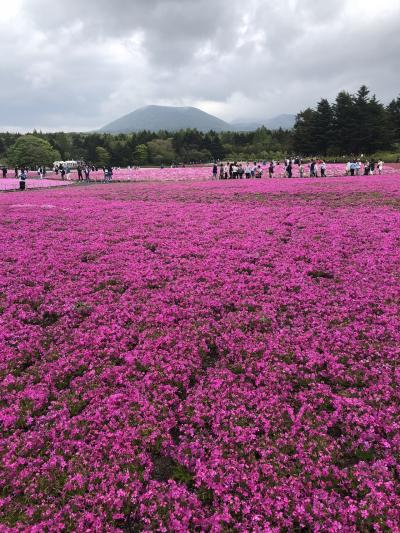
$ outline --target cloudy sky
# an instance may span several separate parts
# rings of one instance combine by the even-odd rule
[[[96,128],[143,105],[152,104],[197,106],[226,120],[268,118],[281,113],[294,113],[314,104],[322,97],[333,99],[339,90],[355,91],[364,82],[385,103],[400,93],[400,0],[76,0],[0,0],[0,128],[24,131],[34,128],[46,130],[83,130]]]

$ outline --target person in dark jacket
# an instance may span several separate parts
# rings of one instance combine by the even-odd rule
[[[19,178],[19,187],[21,191],[25,190],[26,186],[26,180],[27,174],[25,169],[23,168],[20,173]]]

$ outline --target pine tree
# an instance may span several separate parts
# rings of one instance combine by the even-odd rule
[[[397,98],[392,100],[387,107],[388,127],[393,137],[393,141],[400,144],[400,95]]]
[[[326,156],[329,148],[332,142],[333,120],[333,111],[327,99],[321,99],[318,104],[316,112],[313,119],[313,137],[315,148],[315,153],[317,154]]]
[[[353,140],[354,132],[356,125],[356,115],[355,110],[354,97],[345,91],[341,91],[337,96],[333,107],[334,115],[333,140],[333,145],[336,146],[341,154],[348,154],[355,153],[355,148]]]
[[[299,113],[296,117],[296,121],[294,127],[293,139],[294,149],[298,154],[305,156],[315,155],[315,141],[314,136],[316,115],[316,111],[308,107],[307,109]]]

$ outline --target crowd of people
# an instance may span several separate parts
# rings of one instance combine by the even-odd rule
[[[212,166],[212,178],[219,180],[261,178],[266,171],[269,178],[280,177],[292,178],[296,167],[297,167],[296,177],[327,177],[327,165],[324,160],[313,159],[305,164],[299,156],[293,158],[286,158],[283,162],[274,160],[269,161],[239,162],[215,162]],[[382,160],[374,161],[356,159],[347,161],[344,172],[346,176],[353,176],[382,174],[384,164]],[[78,182],[90,182],[90,173],[102,170],[104,174],[103,182],[107,183],[111,182],[113,177],[113,170],[112,166],[98,167],[80,162],[76,167]],[[71,180],[71,169],[68,164],[59,163],[55,165],[53,169],[56,176],[60,175],[62,180]],[[21,189],[25,189],[25,181],[28,176],[29,169],[25,167],[15,167],[14,172],[14,177],[19,180]],[[36,171],[40,179],[46,178],[47,173],[46,166],[39,166]],[[7,166],[2,166],[2,177],[7,179],[8,171]]]
[[[269,178],[278,177],[283,177],[292,178],[295,166],[298,166],[298,175],[300,178],[309,177],[327,177],[327,163],[323,160],[315,159],[311,160],[308,164],[304,164],[300,157],[292,158],[287,158],[283,162],[272,160],[269,162],[240,162],[213,163],[212,172],[213,179],[239,179],[262,178],[265,167],[267,168]],[[377,171],[380,176],[383,171],[383,161],[365,161],[355,160],[347,163],[345,169],[345,175],[374,175]]]
[[[293,177],[294,166],[297,165],[299,170],[299,177],[306,177],[306,169],[300,157],[299,158],[287,159],[283,162],[272,160],[268,163],[264,161],[262,164],[259,162],[252,162],[214,163],[212,173],[214,179],[239,179],[262,178],[265,166],[268,172],[268,177],[272,178],[279,173],[279,177],[283,176],[289,178]],[[308,166],[308,175],[311,177],[326,177],[326,165],[325,161],[317,160],[312,160]]]
[[[359,175],[374,175],[377,171],[380,176],[383,170],[383,166],[384,164],[382,160],[378,160],[378,162],[372,161],[368,161],[362,162],[359,160],[354,160],[352,161],[348,161],[346,165],[346,175],[352,175],[350,176]]]
[[[91,172],[97,172],[100,168],[86,164],[78,164],[76,168],[77,172],[77,182],[90,182],[90,176]],[[61,164],[55,166],[54,171],[56,175],[61,175],[62,180],[71,180],[71,171],[70,166]],[[104,182],[111,182],[113,174],[113,170],[111,166],[107,166],[105,167],[101,167],[104,173]]]

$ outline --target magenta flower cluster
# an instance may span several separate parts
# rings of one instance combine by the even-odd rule
[[[105,531],[316,532],[399,532],[400,515],[400,426],[399,309],[400,175],[319,180],[125,184],[11,193],[0,196],[0,531],[61,532]]]

